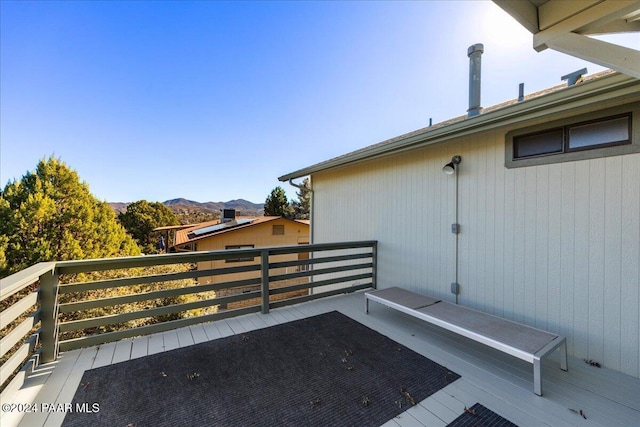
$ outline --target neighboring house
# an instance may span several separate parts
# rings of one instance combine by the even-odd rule
[[[311,175],[312,191],[312,243],[377,239],[377,283],[380,288],[400,286],[567,336],[570,353],[640,378],[640,80],[611,71],[588,77],[576,85],[559,87],[484,110],[474,117],[461,117],[376,144],[280,177],[281,182]],[[462,156],[452,175],[443,174],[443,167],[455,156]],[[459,223],[459,234],[452,233],[453,223]],[[336,220],[335,208],[344,213]]]
[[[199,224],[176,232],[174,251],[213,251],[307,244],[309,243],[309,220],[292,220],[276,216],[266,216],[254,218],[235,218],[234,210],[225,210],[231,216],[223,217],[222,222],[216,220]],[[235,259],[201,262],[197,265],[198,270],[203,270],[260,263],[259,257],[244,258],[240,257]],[[218,283],[241,280],[254,277],[259,277],[260,271],[202,277],[198,279],[198,283]],[[254,289],[256,287],[236,287],[231,290],[217,291],[218,297]],[[307,253],[301,253],[290,257],[283,256],[281,261],[309,258]]]

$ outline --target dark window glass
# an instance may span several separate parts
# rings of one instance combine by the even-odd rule
[[[548,154],[559,153],[563,151],[563,129],[557,129],[552,131],[522,136],[514,138],[514,158],[519,158],[544,155]]]
[[[569,127],[569,139],[568,141],[569,149],[579,149],[611,144],[625,143],[630,141],[629,122],[629,116],[608,120],[600,121],[579,125]]]

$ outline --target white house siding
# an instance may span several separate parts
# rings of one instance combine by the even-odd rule
[[[502,129],[318,173],[312,176],[314,192],[314,239],[316,243],[352,240],[378,240],[378,287],[400,286],[451,301],[450,283],[454,281],[455,237],[449,229],[455,218],[454,177],[442,174],[442,167],[454,155],[462,155],[459,171],[459,263],[460,303],[527,324],[567,336],[570,353],[637,377],[640,373],[640,154],[511,169],[504,168],[505,133]]]

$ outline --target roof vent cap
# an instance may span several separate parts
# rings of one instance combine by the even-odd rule
[[[582,76],[587,73],[587,68],[583,68],[583,69],[578,70],[561,77],[562,81],[566,80],[567,82],[567,87],[572,86],[583,81]]]

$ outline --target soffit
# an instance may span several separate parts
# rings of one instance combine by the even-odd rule
[[[571,1],[557,0],[492,0],[500,7],[508,13],[529,31],[533,34],[533,48],[539,51],[549,48],[607,67],[640,79],[640,47],[630,48],[599,40],[588,36],[640,31],[640,0],[575,0]]]

